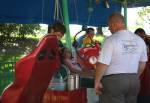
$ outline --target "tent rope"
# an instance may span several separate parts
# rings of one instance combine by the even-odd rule
[[[78,24],[78,16],[77,9],[77,5],[75,4],[77,4],[76,0],[74,0],[75,12],[76,20]]]
[[[55,0],[55,4],[54,15],[54,20],[55,20],[59,21],[59,19],[60,21],[59,16],[63,22],[63,17],[61,9],[59,0]]]
[[[94,9],[93,8],[93,3],[92,5],[93,1],[91,0],[89,0],[88,3],[88,19],[86,25],[89,25],[89,23],[91,19],[91,16],[93,15],[91,15]]]
[[[91,12],[89,12],[88,19],[86,25],[89,25],[89,23],[91,19]]]
[[[44,7],[45,3],[45,0],[42,0],[42,12],[41,17],[42,15],[41,20],[43,24],[44,21],[44,9],[45,5]]]

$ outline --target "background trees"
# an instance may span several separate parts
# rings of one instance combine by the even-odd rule
[[[7,23],[5,24],[0,24],[0,61],[15,61],[19,59],[24,55],[26,54],[33,49],[36,45],[38,41],[38,38],[34,38],[38,35],[38,31],[40,31],[40,27],[41,28],[39,24],[11,24],[13,23],[9,24]]]
[[[150,24],[150,6],[146,6],[148,7],[143,7],[138,13],[140,18],[142,22],[146,22],[146,23]]]
[[[11,37],[15,37],[24,38],[29,35],[36,36],[36,31],[40,30],[40,25],[38,24],[10,24],[6,23],[8,24],[0,24],[0,35],[4,37],[8,37],[6,38]]]

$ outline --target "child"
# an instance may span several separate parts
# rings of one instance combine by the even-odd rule
[[[77,63],[77,61],[76,57],[73,57],[71,51],[67,49],[65,49],[64,52],[64,59],[63,60],[65,65],[69,68],[72,73],[75,73],[80,74],[84,76],[94,76],[94,71],[88,70],[87,70],[83,68],[82,67],[81,65]]]

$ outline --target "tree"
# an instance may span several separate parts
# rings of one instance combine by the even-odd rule
[[[6,38],[11,37],[15,37],[24,38],[28,35],[31,35],[36,36],[36,31],[39,30],[40,30],[40,25],[38,24],[17,24],[8,23],[4,24],[0,24],[0,35],[3,37],[8,37]]]
[[[141,9],[138,13],[139,16],[143,24],[143,22],[150,24],[150,6],[148,6],[146,7],[141,8]]]
[[[7,61],[12,60],[12,58],[17,57],[21,57],[21,55],[27,54],[25,53],[31,50],[29,49],[33,49],[33,48],[36,44],[39,41],[35,38],[27,38],[28,35],[31,35],[36,36],[37,31],[41,30],[40,29],[40,25],[38,24],[17,24],[8,23],[4,24],[0,24],[0,61],[5,61],[3,60]]]

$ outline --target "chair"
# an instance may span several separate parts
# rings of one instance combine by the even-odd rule
[[[60,65],[60,60],[58,52],[58,42],[56,36],[52,35],[46,35],[48,36],[44,37],[35,50],[28,55],[18,61],[17,62],[15,66],[15,81],[5,89],[2,95],[1,100],[2,103],[41,103],[45,92],[46,91],[49,84],[50,80],[55,72],[56,72]]]

